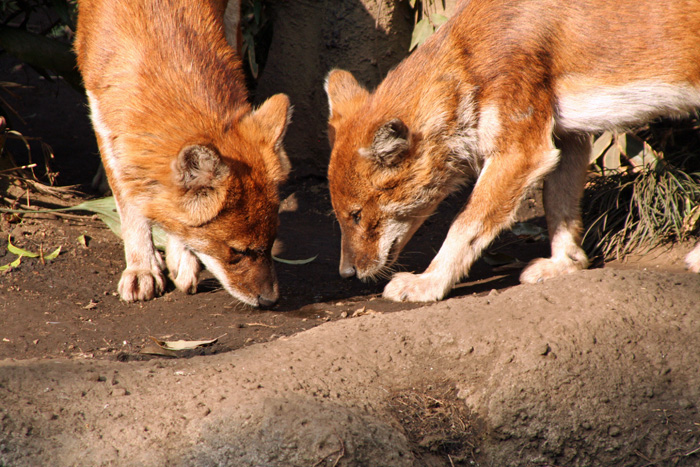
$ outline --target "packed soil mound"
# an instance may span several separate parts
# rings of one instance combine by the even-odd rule
[[[94,359],[2,361],[0,370],[0,465],[461,465],[675,465],[696,465],[700,460],[698,417],[700,352],[700,281],[696,275],[598,268],[539,284],[519,286],[482,296],[459,297],[422,308],[391,313],[376,313],[330,322],[290,337],[222,354],[174,360],[157,359],[124,363]]]

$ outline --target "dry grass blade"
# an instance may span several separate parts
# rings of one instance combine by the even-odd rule
[[[394,394],[390,400],[389,405],[392,413],[404,429],[407,436],[417,451],[437,453],[451,461],[466,462],[473,460],[479,429],[476,425],[476,421],[467,408],[462,400],[456,398],[452,387],[439,391],[432,389],[427,392],[412,390]]]
[[[621,258],[635,250],[644,251],[671,241],[685,239],[696,230],[696,207],[700,201],[700,172],[685,172],[682,168],[687,158],[681,157],[675,163],[665,162],[653,167],[647,167],[637,173],[627,172],[597,178],[589,185],[584,201],[584,222],[589,226],[584,236],[584,247],[589,251],[606,259]]]

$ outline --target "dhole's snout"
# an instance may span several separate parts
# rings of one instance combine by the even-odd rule
[[[227,281],[230,286],[225,288],[235,297],[253,306],[263,308],[269,308],[275,305],[279,299],[279,289],[276,275],[271,259],[262,262],[265,264],[255,265],[246,271],[234,271],[228,275]]]
[[[267,258],[262,257],[248,258],[233,266],[226,264],[217,258],[201,253],[196,254],[207,268],[212,272],[229,294],[241,301],[254,307],[267,308],[274,306],[279,301],[279,290],[277,278],[271,257]]]
[[[258,286],[254,293],[257,292],[256,301],[258,303],[253,306],[257,306],[261,308],[269,308],[275,305],[279,299],[279,288],[274,268],[270,266],[269,270],[264,273],[264,276],[260,282],[257,282]]]
[[[348,264],[341,261],[339,268],[339,273],[341,277],[346,279],[354,277],[356,274],[356,270],[354,265],[352,264]]]
[[[342,235],[341,244],[341,255],[339,267],[339,273],[341,277],[346,279],[351,278],[357,275],[357,270],[355,266],[355,256],[351,246],[349,244],[348,240],[345,235]]]
[[[267,257],[261,258],[251,265],[250,269],[240,272],[234,273],[234,280],[238,279],[245,290],[248,290],[254,299],[252,305],[264,308],[268,308],[274,306],[279,299],[279,290],[277,278],[271,255],[267,255]]]

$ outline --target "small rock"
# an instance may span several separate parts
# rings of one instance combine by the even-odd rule
[[[366,311],[366,306],[361,307],[363,308],[359,308],[355,310],[352,316],[355,317],[362,316]]]
[[[119,397],[120,396],[125,396],[131,394],[124,388],[114,388],[112,391],[112,395],[115,396]]]
[[[620,435],[622,431],[621,432],[621,428],[615,425],[611,426],[610,425],[608,432],[609,436],[614,437],[616,437]]]
[[[679,401],[678,399],[678,404],[681,409],[689,409],[694,407],[694,404],[690,401],[686,399],[680,399]]]
[[[340,315],[341,318],[347,318],[348,316],[348,315],[347,311],[343,311]]]

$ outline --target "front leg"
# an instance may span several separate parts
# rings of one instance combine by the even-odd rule
[[[171,278],[178,289],[186,293],[193,294],[197,291],[198,277],[201,268],[200,262],[194,254],[180,239],[173,235],[169,234],[166,250],[166,261]]]
[[[441,300],[469,270],[481,253],[500,232],[512,223],[518,206],[527,189],[552,169],[558,161],[559,153],[551,143],[551,127],[544,138],[540,137],[539,144],[528,144],[527,138],[515,144],[500,144],[501,147],[513,149],[496,151],[487,161],[478,179],[467,205],[454,221],[440,250],[425,272],[421,274],[402,273],[395,275],[385,288],[383,296],[391,300],[419,302]],[[529,147],[532,151],[522,150]]]
[[[139,300],[149,300],[163,293],[165,286],[165,279],[163,274],[164,264],[162,258],[153,245],[151,230],[151,222],[142,214],[138,208],[127,203],[115,191],[115,196],[121,220],[122,237],[124,244],[127,268],[123,271],[118,287],[119,295],[124,301],[131,302]]]

